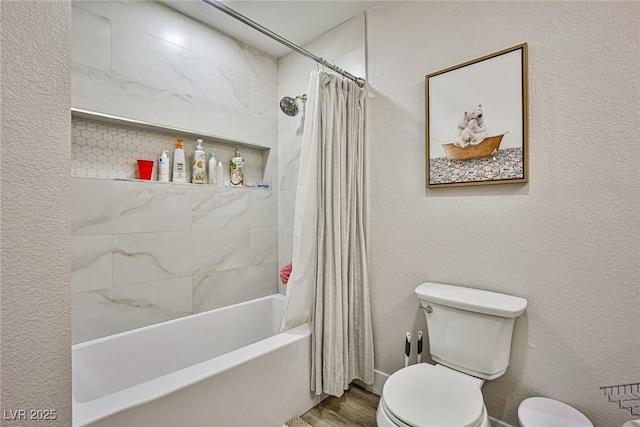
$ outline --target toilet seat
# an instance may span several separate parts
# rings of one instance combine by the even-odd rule
[[[483,399],[478,383],[466,375],[443,367],[421,363],[404,368],[391,375],[385,383],[381,398],[382,409],[397,426],[430,427],[454,426],[459,427],[478,427],[486,417]]]
[[[526,398],[519,406],[518,411],[518,419],[521,426],[526,427],[537,427],[541,426],[550,427],[593,427],[593,425],[586,416],[574,408],[562,402],[553,399],[541,397]]]

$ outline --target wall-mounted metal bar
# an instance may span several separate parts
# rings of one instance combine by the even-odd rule
[[[232,9],[218,1],[214,0],[201,0],[204,2],[251,27],[302,55],[311,59],[320,64],[353,81],[360,87],[365,86],[365,79],[353,75],[330,63],[324,59],[317,56],[300,47],[279,35]]]

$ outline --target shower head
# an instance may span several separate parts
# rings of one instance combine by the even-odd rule
[[[295,98],[287,97],[283,97],[280,102],[280,107],[283,112],[289,116],[295,116],[299,113],[299,108],[297,102],[298,98],[304,103],[307,99],[307,95],[303,94]]]

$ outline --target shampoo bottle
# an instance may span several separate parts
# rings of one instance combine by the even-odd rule
[[[169,158],[166,150],[163,150],[162,155],[158,159],[158,182],[169,182]]]
[[[173,182],[179,182],[183,183],[186,182],[185,162],[185,158],[184,151],[182,145],[183,139],[178,138],[176,148],[174,151],[173,168]]]
[[[236,147],[235,152],[235,156],[231,159],[230,164],[230,182],[231,186],[236,187],[242,187],[244,183],[244,171],[243,173],[244,162],[242,157],[240,157],[240,153],[239,148]]]
[[[202,147],[203,139],[197,139],[198,144],[196,149],[194,153],[194,158],[192,168],[192,183],[196,183],[203,184],[206,182],[206,171],[207,165],[206,154]]]
[[[216,178],[217,184],[218,186],[222,186],[224,185],[223,178],[223,166],[221,161],[219,161],[216,170]]]
[[[211,151],[210,156],[208,163],[208,183],[214,186],[217,182],[217,172],[216,155],[215,151]]]

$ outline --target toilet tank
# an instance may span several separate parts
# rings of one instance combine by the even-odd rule
[[[424,283],[416,288],[415,292],[426,315],[431,358],[438,363],[479,378],[492,379],[499,377],[506,371],[509,364],[514,319],[523,313],[527,304],[526,299],[492,292],[457,286],[433,283]]]

